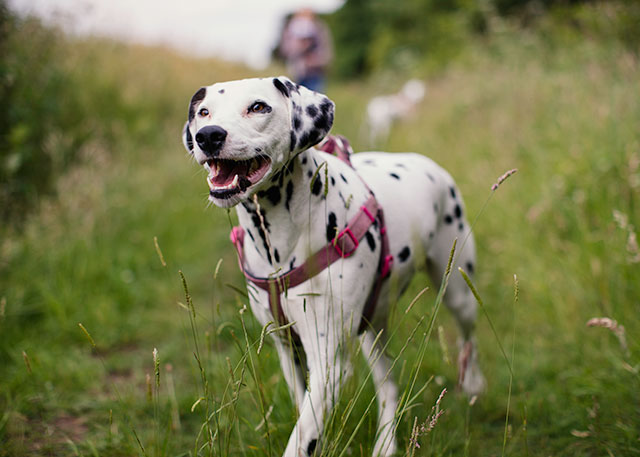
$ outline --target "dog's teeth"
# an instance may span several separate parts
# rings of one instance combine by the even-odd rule
[[[216,187],[212,181],[210,177],[209,179],[208,177],[207,182],[211,190],[215,190],[216,188]]]
[[[235,188],[237,186],[239,178],[237,174],[236,174],[230,186],[228,187],[233,188]]]
[[[203,165],[203,167],[207,170],[210,175],[212,172],[210,165],[206,162]]]
[[[213,161],[213,166],[211,169],[211,173],[213,177],[216,177],[219,173],[220,168],[218,163],[214,162]]]

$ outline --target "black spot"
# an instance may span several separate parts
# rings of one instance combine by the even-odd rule
[[[434,232],[430,232],[429,235],[429,239],[433,239],[435,235],[435,234]]]
[[[348,182],[345,176],[341,173],[340,176],[343,181],[348,184]]]
[[[307,148],[310,144],[309,143],[309,133],[307,132],[303,132],[298,141],[298,148],[301,149]]]
[[[293,119],[293,126],[296,131],[300,130],[300,129],[302,125],[302,121],[300,117],[298,116],[294,116]]]
[[[252,221],[255,227],[259,229],[260,230],[262,230],[262,225],[260,219],[260,217],[257,211],[251,211],[252,217]],[[270,224],[266,218],[266,214],[264,210],[265,209],[261,209],[260,214],[261,215],[264,222],[264,227],[268,232],[270,228]]]
[[[473,274],[474,270],[474,266],[471,262],[467,262],[466,265],[467,272],[470,274]]]
[[[329,99],[325,97],[323,101],[320,105],[320,108],[323,113],[329,113],[331,110],[333,104]]]
[[[308,156],[303,156],[301,163],[304,165],[306,164],[308,160],[307,157]]]
[[[459,219],[462,215],[462,211],[460,205],[456,205],[454,209],[454,213],[455,217]]]
[[[363,267],[363,263],[360,263],[359,268],[362,269]]]
[[[239,180],[238,184],[241,190],[241,191],[245,191],[251,184],[251,182],[245,177],[240,177]]]
[[[319,130],[311,130],[313,131],[309,132],[308,139],[308,147],[310,147],[316,145],[322,138],[322,132]]]
[[[294,150],[296,145],[297,139],[295,132],[292,129],[290,132],[290,145],[289,150],[292,151]]]
[[[221,89],[217,92],[220,94],[224,94],[225,93],[225,89]]]
[[[452,216],[447,214],[447,215],[444,216],[444,221],[446,224],[450,224],[454,221],[453,220]]]
[[[366,160],[362,163],[369,165],[375,165],[375,162],[373,160],[369,159],[367,160]]]
[[[326,229],[326,233],[327,241],[331,243],[334,239],[336,235],[337,231],[337,219],[335,213],[331,212],[328,216],[328,220]]]
[[[313,171],[312,170],[308,170],[307,175],[310,179],[313,175]]]
[[[297,258],[293,257],[289,265],[291,271],[292,270],[295,268],[295,263],[296,259]]]
[[[319,195],[322,190],[323,186],[319,174],[317,174],[313,180],[312,183],[311,189],[313,194],[317,196]]]
[[[314,439],[310,441],[308,446],[307,449],[307,455],[311,456],[313,453],[315,449],[317,444],[317,440],[315,439]]]
[[[376,245],[375,240],[373,235],[372,235],[370,231],[367,231],[365,235],[366,239],[367,242],[372,252],[373,250],[374,252]]]
[[[437,213],[438,213],[439,208],[437,203],[434,203],[433,206],[434,212]]]
[[[390,173],[390,176],[398,180],[400,180],[400,178],[397,174],[393,173]]]
[[[454,187],[450,187],[450,191],[451,197],[455,199],[456,197],[456,193]]]
[[[247,232],[252,241],[255,242],[255,240],[254,236],[250,230],[247,230]]]
[[[279,253],[277,249],[274,249],[274,255],[275,261],[279,263],[280,262],[280,258]]]
[[[335,185],[335,180],[333,176],[331,176],[330,179],[331,185]]]
[[[407,246],[405,246],[400,252],[398,255],[399,258],[401,262],[405,262],[409,257],[411,253],[410,248]]]
[[[463,231],[464,227],[464,224],[461,222],[460,222],[458,227],[459,229],[459,231]]]
[[[332,122],[332,117],[323,112],[321,115],[316,118],[314,122],[314,126],[315,128],[325,132],[329,130],[331,126]]]
[[[263,244],[266,254],[268,262],[271,264],[272,260],[268,245],[265,231],[263,229],[261,222],[260,217],[256,211],[251,211],[252,215],[251,217],[253,225],[255,226],[262,240]],[[262,219],[264,220],[264,226],[268,232],[270,225],[266,217],[264,210],[261,210]]]
[[[287,210],[290,210],[290,202],[293,194],[294,186],[292,181],[287,182],[286,191],[286,200],[285,205]]]
[[[279,186],[270,186],[266,191],[262,191],[258,192],[258,197],[262,198],[266,197],[272,205],[276,205],[280,202],[281,198],[281,194]]]
[[[274,86],[286,97],[289,98],[290,96],[290,92],[288,88],[277,78],[274,78],[273,81]]]
[[[190,122],[195,116],[195,109],[196,105],[204,99],[206,95],[207,90],[205,87],[201,87],[192,97],[189,105],[189,109],[188,118]]]
[[[317,116],[318,112],[318,108],[314,105],[308,105],[306,109],[307,114],[311,117],[314,118]]]
[[[427,177],[433,182],[435,182],[435,178],[429,173],[427,173]]]
[[[396,165],[395,163],[395,166],[400,168],[404,169],[408,168],[403,164],[401,163],[397,163]]]
[[[284,167],[284,170],[287,175],[292,175],[295,168],[295,161],[292,159],[290,159],[289,162],[286,163]]]
[[[285,164],[285,166],[273,175],[271,179],[269,180],[273,183],[277,182],[279,187],[282,188],[282,187],[284,183],[284,177],[285,173],[287,170],[288,164]]]
[[[254,148],[255,152],[259,153],[263,151],[262,150],[260,147],[256,147]]]

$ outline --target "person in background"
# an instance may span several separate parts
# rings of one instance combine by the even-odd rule
[[[324,92],[326,83],[326,74],[327,68],[332,58],[332,54],[330,34],[326,25],[316,17],[312,10],[307,8],[296,11],[284,28],[279,49],[281,55],[284,59],[290,74],[296,82],[314,91]]]

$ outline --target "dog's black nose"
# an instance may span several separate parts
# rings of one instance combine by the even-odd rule
[[[205,126],[196,133],[195,138],[196,142],[202,151],[209,156],[217,156],[219,153],[225,141],[227,134],[226,130],[219,126]]]

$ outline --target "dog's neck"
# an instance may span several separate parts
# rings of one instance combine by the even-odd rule
[[[252,199],[237,206],[237,212],[240,224],[247,235],[245,243],[254,244],[255,248],[245,247],[245,255],[250,268],[257,274],[270,270],[269,274],[278,270],[288,271],[305,260],[292,258],[292,252],[302,243],[310,252],[322,246],[314,246],[312,241],[318,238],[317,233],[318,229],[325,230],[325,227],[312,227],[313,215],[318,211],[323,211],[323,206],[325,183],[329,165],[319,151],[310,148],[295,156],[270,178],[270,185],[255,193]]]

